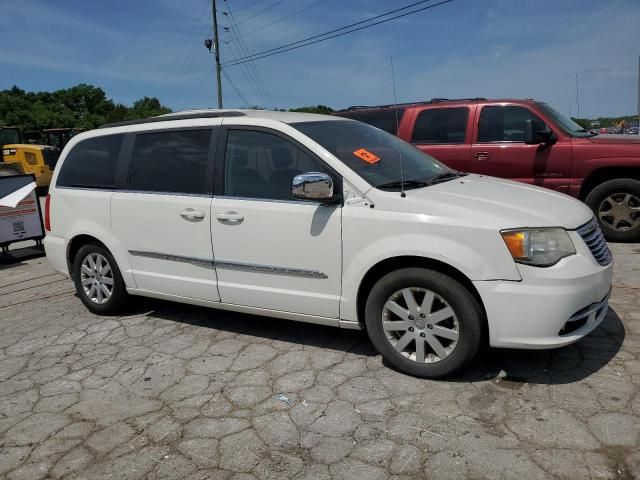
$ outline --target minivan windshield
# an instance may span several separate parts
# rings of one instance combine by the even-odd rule
[[[563,115],[547,104],[540,102],[535,103],[539,109],[553,120],[559,128],[569,135],[576,137],[591,137],[597,134],[585,129],[571,119]]]
[[[386,190],[400,191],[403,176],[405,189],[419,188],[464,175],[451,169],[409,144],[388,133],[364,123],[356,121],[328,120],[307,122],[292,123],[291,126],[311,138],[339,159],[374,187]]]

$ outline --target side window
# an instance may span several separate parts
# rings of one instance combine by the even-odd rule
[[[138,191],[163,192],[190,194],[206,194],[207,169],[209,161],[208,155],[211,136],[211,128],[200,130],[166,131],[157,133],[137,134],[134,145],[129,172],[129,188]]]
[[[534,123],[534,127],[538,126],[544,129],[544,122],[526,108],[517,106],[487,106],[482,108],[480,115],[478,129],[478,143],[497,142],[524,142],[526,120],[531,119]]]
[[[387,109],[383,109],[361,112],[350,112],[338,115],[341,116],[366,123],[396,136],[398,126],[402,120],[405,110],[404,108],[391,108]]]
[[[115,175],[117,162],[124,134],[94,137],[81,141],[68,153],[62,165],[57,181],[57,186],[64,187],[79,187],[105,189],[113,189],[115,184]]]
[[[465,107],[463,108],[435,108],[424,110],[418,114],[415,124],[412,136],[412,143],[425,144],[460,144],[464,143],[468,117],[469,109]]]
[[[225,171],[224,194],[228,196],[265,199],[286,200],[291,200],[291,186],[293,178],[299,174],[312,171],[327,172],[326,168],[295,145],[276,135],[264,132],[247,130],[229,130],[228,134],[225,159]]]

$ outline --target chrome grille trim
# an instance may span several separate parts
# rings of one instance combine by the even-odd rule
[[[576,232],[580,235],[595,259],[601,266],[606,266],[612,263],[613,259],[612,255],[609,249],[603,234],[595,218],[592,218],[589,222],[577,229]]]

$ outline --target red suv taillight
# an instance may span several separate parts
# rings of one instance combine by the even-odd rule
[[[50,212],[50,194],[47,194],[45,202],[45,211],[44,226],[45,230],[49,232],[51,231]]]

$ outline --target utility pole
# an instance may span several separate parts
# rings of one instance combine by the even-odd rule
[[[213,31],[214,35],[213,43],[216,66],[217,88],[217,98],[218,108],[222,108],[223,105],[222,100],[221,68],[220,61],[219,47],[218,30],[217,15],[216,4],[216,0],[212,0]]]
[[[577,118],[580,118],[580,106],[579,91],[578,74],[577,72],[575,76],[576,90],[576,94],[577,114]]]
[[[638,129],[639,129],[638,133],[640,136],[640,57],[639,55],[638,72],[638,106],[637,104],[638,110]]]

